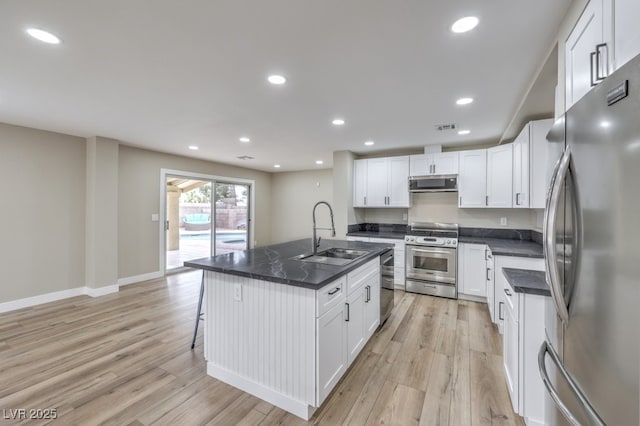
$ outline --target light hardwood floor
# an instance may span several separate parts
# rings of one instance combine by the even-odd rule
[[[201,332],[194,352],[190,348],[201,272],[187,272],[154,281],[123,287],[119,293],[93,299],[83,296],[0,315],[0,422],[10,424],[10,409],[57,408],[58,418],[52,424],[105,424],[114,425],[169,424],[176,425],[209,424],[301,424],[305,422],[269,404],[206,375]],[[411,424],[458,425],[523,424],[522,419],[513,413],[502,372],[501,339],[490,321],[486,307],[482,304],[396,292],[396,305],[390,319],[368,344],[329,398],[309,422],[319,424]]]

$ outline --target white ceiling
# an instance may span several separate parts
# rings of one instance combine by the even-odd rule
[[[0,5],[0,121],[87,137],[97,135],[121,140],[127,144],[270,171],[277,162],[283,171],[331,167],[333,150],[350,150],[359,153],[436,144],[454,145],[500,139],[550,49],[570,0],[494,0],[490,1],[366,0],[194,0],[186,1],[164,0],[1,0]],[[471,33],[455,34],[448,29],[456,19],[471,14],[480,17],[480,25]],[[44,45],[24,33],[29,26],[50,30],[64,41],[59,45]],[[473,132],[466,136],[434,131],[434,124],[453,122]],[[266,83],[266,75],[279,72],[288,77],[288,84],[280,87]],[[463,108],[455,105],[456,98],[471,95],[477,101]],[[333,127],[330,120],[339,116],[348,122],[341,128]],[[237,142],[240,135],[252,138],[248,145]],[[201,146],[197,152],[187,150],[188,144]],[[376,141],[373,147],[362,146],[367,139]],[[254,160],[237,160],[240,155],[254,156]],[[324,166],[315,166],[316,159],[324,160]]]

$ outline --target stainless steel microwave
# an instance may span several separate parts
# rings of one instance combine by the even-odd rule
[[[423,192],[458,192],[457,183],[457,175],[434,175],[430,176],[410,177],[409,182],[409,190],[416,193]]]

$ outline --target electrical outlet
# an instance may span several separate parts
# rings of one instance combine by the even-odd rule
[[[402,220],[406,220],[408,219],[408,215],[407,213],[403,213],[402,216]]]
[[[501,217],[500,220],[500,225],[503,226],[507,226],[507,217]]]
[[[242,299],[242,285],[240,284],[235,284],[234,286],[233,293],[233,297],[235,301],[241,301]]]

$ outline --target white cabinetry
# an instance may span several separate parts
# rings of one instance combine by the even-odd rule
[[[565,110],[567,110],[613,70],[611,65],[613,62],[611,20],[611,0],[590,0],[565,43]]]
[[[512,144],[508,144],[487,149],[487,197],[486,206],[491,207],[508,208],[512,207],[512,182],[513,148]]]
[[[361,160],[354,160],[354,207],[362,207],[366,206],[367,200],[367,159]]]
[[[640,54],[640,31],[638,31],[638,22],[640,22],[640,2],[637,0],[615,0],[614,9],[614,30],[615,50],[614,54],[616,70],[634,57]]]
[[[545,296],[535,295],[515,292],[507,282],[505,302],[504,319],[503,357],[505,376],[514,411],[524,417],[526,424],[544,424],[545,414],[545,405],[544,401],[545,389],[539,374],[537,362],[537,354],[540,346],[545,339],[544,321],[545,315]]]
[[[459,159],[458,152],[447,152],[445,153],[436,153],[416,155],[410,156],[410,176],[443,175],[458,174],[458,163]]]
[[[457,250],[458,256],[458,294],[474,296],[484,298],[486,297],[486,246],[479,244],[460,243]]]
[[[549,184],[548,171],[548,143],[546,139],[547,134],[553,124],[553,119],[534,121],[527,123],[513,143],[513,208],[545,208],[546,192]]]
[[[409,169],[409,156],[401,156],[397,157],[390,157],[358,160],[354,160],[354,207],[409,207],[410,201],[408,185]]]
[[[487,173],[487,149],[474,150],[462,151],[459,154],[459,174],[458,179],[459,201],[459,207],[486,207]]]
[[[374,283],[369,283],[364,286],[365,292],[365,335],[367,340],[372,336],[380,324],[380,296],[381,286]]]
[[[366,341],[365,328],[365,301],[366,299],[364,286],[354,291],[347,297],[346,308],[346,314],[347,342],[347,355],[348,365],[350,365],[363,348]]]
[[[346,370],[348,365],[347,352],[347,328],[345,325],[344,303],[343,303],[339,303],[321,316],[317,321],[317,343],[316,345],[318,353],[317,377],[318,395],[318,404],[322,403],[340,379]],[[344,293],[341,299],[344,302]]]
[[[486,258],[487,280],[487,285],[486,287],[487,291],[486,295],[488,308],[489,308],[490,317],[493,323],[495,323],[495,278],[494,259],[491,250],[487,245],[485,254]]]

